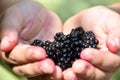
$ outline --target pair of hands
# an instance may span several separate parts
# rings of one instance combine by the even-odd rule
[[[97,6],[83,11],[70,18],[64,23],[63,28],[61,21],[57,15],[51,11],[43,7],[42,5],[32,1],[22,1],[18,3],[17,3],[5,11],[2,17],[1,18],[1,25],[0,25],[2,29],[1,34],[1,45],[0,43],[1,52],[0,54],[2,59],[8,63],[8,64],[12,64],[12,68],[14,72],[20,75],[31,76],[27,79],[32,80],[49,80],[51,76],[55,78],[55,79],[68,80],[107,80],[111,77],[114,72],[120,68],[120,58],[119,54],[120,46],[120,15],[113,11],[105,7],[101,6]],[[44,41],[48,39],[52,41],[55,34],[62,31],[66,34],[70,32],[72,28],[74,28],[78,26],[82,26],[84,30],[88,31],[89,30],[93,31],[95,33],[96,37],[99,41],[99,50],[88,48],[82,51],[80,56],[82,58],[74,62],[72,68],[70,68],[62,72],[61,68],[53,63],[53,61],[45,57],[46,54],[44,49],[30,45],[35,38],[40,39]]]

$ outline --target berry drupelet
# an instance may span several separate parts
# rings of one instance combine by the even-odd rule
[[[80,58],[80,53],[83,49],[88,48],[96,48],[97,50],[97,46],[99,42],[95,37],[94,33],[91,31],[89,31],[85,32],[82,27],[78,27],[76,28],[71,30],[70,34],[64,35],[62,32],[56,33],[55,37],[54,35],[54,40],[53,42],[47,41],[44,42],[38,39],[34,40],[32,44],[31,45],[35,46],[39,46],[44,48],[46,51],[46,57],[52,59],[56,65],[60,66],[62,69],[63,70],[67,69],[67,68],[71,67],[74,61]]]

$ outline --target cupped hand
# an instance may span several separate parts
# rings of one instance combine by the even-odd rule
[[[12,70],[13,68],[13,71],[20,75],[30,76],[34,76],[46,74],[50,74],[54,77],[56,78],[60,78],[62,72],[60,68],[54,64],[52,60],[46,58],[46,53],[44,49],[40,47],[31,46],[30,44],[32,43],[34,39],[39,39],[44,40],[42,41],[48,40],[52,41],[54,36],[56,32],[60,32],[62,30],[61,23],[61,22],[56,14],[43,7],[42,5],[36,2],[34,2],[30,0],[24,0],[20,1],[6,10],[3,14],[1,18],[1,22],[0,25],[2,30],[1,31],[1,38],[0,49],[1,53],[0,54],[2,59],[9,63],[13,65]],[[36,78],[40,78],[43,79],[40,76]]]
[[[63,76],[65,80],[109,80],[113,73],[119,69],[120,67],[120,58],[119,54],[120,48],[120,15],[113,11],[103,6],[96,6],[83,11],[68,19],[65,23],[63,27],[63,31],[66,35],[67,34],[72,30],[70,29],[80,26],[82,26],[85,31],[92,31],[94,32],[96,37],[99,41],[98,48],[100,49],[95,49],[89,48],[85,49],[82,51],[80,56],[81,58],[74,62],[72,68],[70,68],[64,71],[63,74],[65,76]]]

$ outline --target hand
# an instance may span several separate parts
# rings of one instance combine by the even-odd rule
[[[42,80],[44,79],[40,76],[44,74],[49,74],[52,76],[56,78],[60,78],[62,73],[61,69],[57,66],[56,67],[52,60],[46,58],[46,53],[44,49],[40,47],[37,47],[29,45],[30,44],[32,43],[34,39],[40,39],[44,41],[47,40],[51,40],[52,42],[54,36],[56,32],[60,32],[61,30],[61,22],[56,14],[48,10],[38,3],[31,1],[26,0],[22,0],[9,8],[5,11],[2,17],[0,26],[1,26],[2,31],[0,34],[1,34],[1,38],[0,49],[1,53],[0,54],[2,59],[8,63],[13,65],[12,68],[14,72],[20,75],[30,76],[34,76],[41,75],[36,78],[41,78]]]
[[[65,34],[69,33],[71,29],[76,27],[78,26],[82,26],[85,31],[92,31],[95,33],[96,37],[99,41],[98,50],[90,48],[84,49],[81,53],[81,59],[78,60],[74,62],[72,68],[70,68],[63,72],[64,78],[66,80],[109,80],[113,73],[119,69],[120,67],[120,57],[119,53],[120,49],[120,15],[115,12],[112,11],[105,7],[101,6],[97,6],[83,11],[79,13],[67,20],[65,24],[64,25],[63,30]]]

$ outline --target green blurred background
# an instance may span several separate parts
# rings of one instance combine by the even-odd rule
[[[83,10],[90,7],[98,5],[102,5],[106,6],[114,4],[118,2],[120,2],[120,0],[37,0],[49,9],[53,10],[55,12],[59,15],[63,22],[69,18],[71,16],[81,11],[82,10]],[[25,77],[21,77],[15,74],[8,68],[4,62],[0,60],[0,80],[26,80],[26,79]],[[120,70],[118,70],[113,76],[112,80],[120,80]]]

